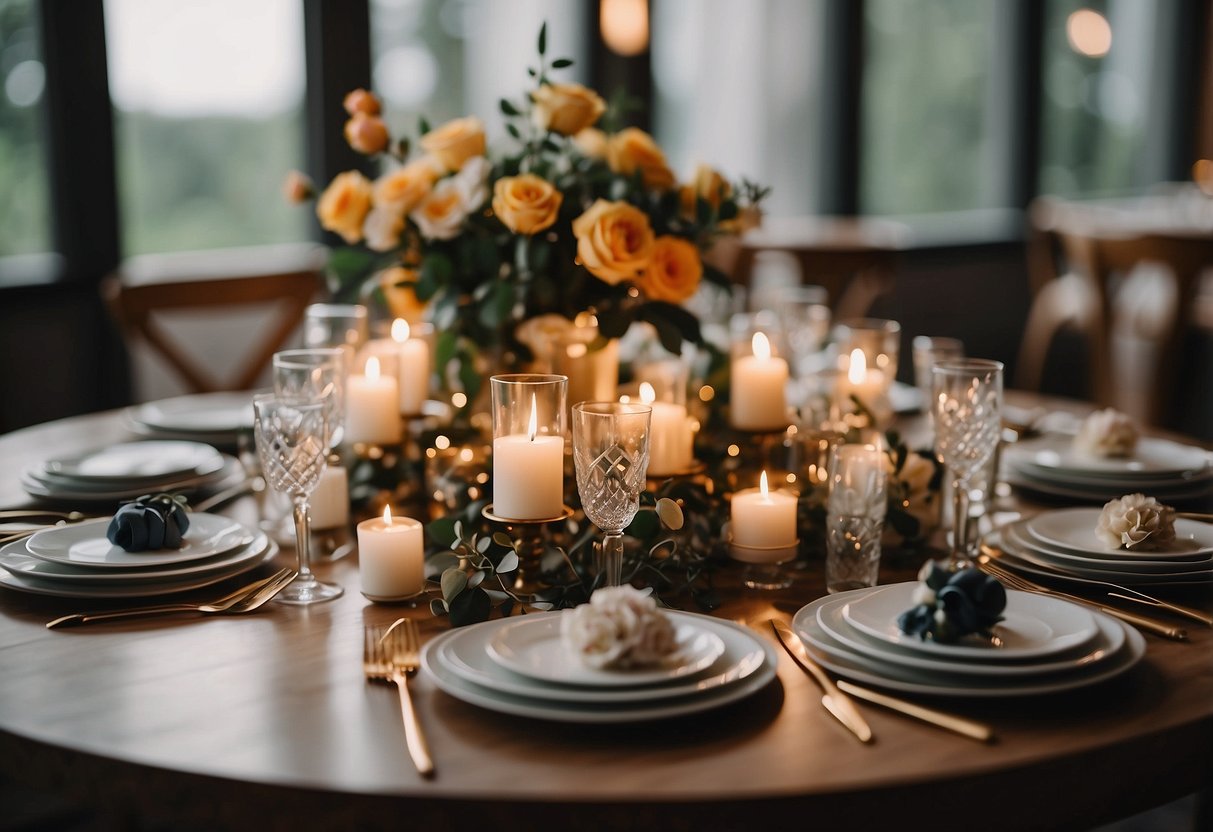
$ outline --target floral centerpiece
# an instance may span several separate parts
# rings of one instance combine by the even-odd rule
[[[704,264],[701,254],[722,233],[735,232],[765,192],[748,182],[735,187],[714,170],[700,166],[689,182],[680,183],[659,146],[647,133],[632,127],[618,128],[622,107],[611,107],[594,91],[576,83],[557,83],[551,75],[572,65],[572,60],[546,58],[546,24],[538,37],[538,65],[527,69],[536,86],[518,99],[499,101],[511,147],[502,155],[489,154],[484,124],[472,115],[432,128],[422,119],[416,140],[391,135],[380,114],[380,101],[369,91],[357,90],[346,96],[346,138],[356,151],[383,161],[382,173],[373,181],[357,171],[341,172],[320,194],[315,207],[322,226],[360,249],[335,251],[331,263],[339,294],[355,294],[368,285],[413,291],[439,332],[435,355],[444,383],[456,382],[473,398],[484,374],[475,361],[483,349],[497,347],[525,361],[532,351],[516,337],[517,324],[546,314],[572,321],[585,312],[595,316],[601,339],[621,337],[636,320],[652,324],[664,348],[677,353],[685,341],[702,342],[697,319],[680,305],[695,293],[704,277],[727,286],[727,277]],[[305,179],[293,174],[287,185],[292,198],[311,196]]]

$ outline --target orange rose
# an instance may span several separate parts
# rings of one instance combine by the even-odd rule
[[[412,211],[429,193],[438,176],[438,172],[429,158],[422,158],[380,176],[374,183],[373,202],[377,208],[393,208],[403,214]]]
[[[339,234],[350,244],[359,242],[362,238],[362,224],[370,209],[372,188],[371,183],[358,171],[347,171],[336,176],[321,196],[316,205],[316,213],[321,225],[325,229]]]
[[[345,96],[342,106],[351,117],[359,113],[364,113],[368,115],[379,115],[381,111],[381,105],[379,100],[375,95],[364,89],[359,88],[352,91]]]
[[[572,137],[573,142],[583,155],[592,159],[601,159],[606,157],[608,141],[606,134],[598,128],[589,127],[580,131]]]
[[[420,277],[417,271],[400,266],[396,266],[381,272],[379,276],[379,286],[383,293],[391,316],[403,318],[412,325],[422,322],[427,305],[417,298],[415,287]]]
[[[698,165],[691,182],[680,188],[680,202],[683,215],[692,218],[696,216],[696,203],[698,198],[702,198],[708,202],[714,210],[718,210],[723,199],[729,197],[732,192],[730,184],[717,172],[707,165]]]
[[[423,135],[419,141],[421,148],[433,156],[444,169],[451,171],[460,170],[467,159],[485,154],[486,142],[484,128],[482,122],[473,116],[453,120]]]
[[[299,204],[314,196],[315,192],[314,184],[310,177],[297,170],[290,170],[283,184],[283,193],[287,200],[292,203]]]
[[[492,203],[493,213],[514,233],[531,235],[550,227],[556,220],[563,196],[550,182],[532,174],[524,174],[514,177],[503,177],[495,183]]]
[[[532,118],[538,129],[547,130],[566,136],[571,136],[594,124],[605,111],[607,105],[598,94],[580,84],[542,84],[531,96],[533,103]]]
[[[627,128],[610,137],[607,146],[607,162],[612,171],[629,177],[639,169],[646,187],[659,190],[667,190],[675,184],[675,176],[668,166],[663,152],[650,135],[637,128]]]
[[[350,146],[356,151],[365,155],[370,155],[382,152],[388,145],[390,138],[386,125],[378,116],[358,112],[345,124],[345,137]]]
[[[630,204],[599,199],[572,223],[573,231],[578,243],[578,258],[591,274],[612,285],[635,278],[647,267],[654,244],[654,237],[647,215]]]
[[[673,303],[680,303],[690,298],[696,291],[702,278],[703,266],[697,249],[691,242],[678,237],[663,235],[655,240],[649,263],[639,284],[640,288],[648,298]]]

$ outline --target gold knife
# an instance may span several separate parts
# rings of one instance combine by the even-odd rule
[[[981,742],[991,742],[995,740],[994,730],[985,724],[928,708],[841,680],[837,683],[839,688],[855,697],[884,707],[894,711]]]
[[[867,743],[873,740],[872,731],[849,698],[834,683],[819,665],[811,658],[800,639],[785,622],[772,618],[771,625],[780,643],[792,658],[819,683],[824,692],[821,702],[823,707],[862,742]]]

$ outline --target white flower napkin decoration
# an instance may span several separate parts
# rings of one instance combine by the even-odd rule
[[[1110,408],[1090,414],[1082,424],[1074,439],[1074,449],[1091,456],[1124,458],[1133,455],[1138,439],[1138,429],[1130,416]]]
[[[595,590],[590,602],[564,612],[561,621],[561,636],[565,646],[587,666],[601,669],[651,666],[663,663],[678,650],[675,630],[667,616],[658,609],[654,598],[629,585]]]
[[[1102,509],[1095,532],[1103,545],[1109,549],[1158,549],[1175,540],[1175,509],[1158,503],[1154,498],[1136,492],[1108,502]]]

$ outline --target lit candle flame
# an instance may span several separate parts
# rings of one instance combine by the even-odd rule
[[[378,357],[372,356],[367,361],[365,368],[365,375],[367,379],[372,381],[380,379],[380,363]]]
[[[654,402],[656,398],[656,394],[652,385],[648,382],[642,382],[640,386],[640,395],[641,401],[645,404],[650,404]]]
[[[386,505],[384,511],[383,516],[383,520],[386,525],[392,525],[393,520],[391,512],[390,505]]]
[[[533,442],[537,433],[537,401],[536,394],[533,393],[531,410],[529,419],[528,430],[529,439]]]
[[[757,358],[761,360],[769,360],[771,356],[771,348],[769,340],[765,334],[761,332],[756,332],[752,338],[752,354]]]
[[[402,318],[398,318],[393,321],[391,328],[391,337],[396,343],[401,344],[408,340],[410,336],[410,328],[408,322]]]
[[[861,349],[857,348],[852,350],[850,357],[850,366],[848,372],[848,379],[852,384],[857,385],[864,382],[867,374],[866,357],[864,353]]]
[[[760,490],[761,496],[766,500],[769,496],[769,489],[767,472],[764,469],[761,474],[760,481]]]

